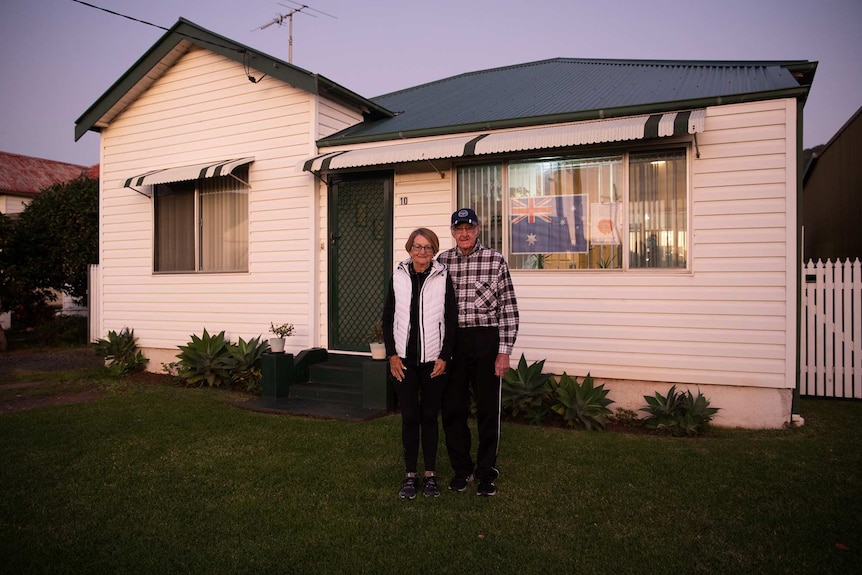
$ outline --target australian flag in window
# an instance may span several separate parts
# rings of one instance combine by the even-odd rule
[[[583,253],[588,251],[587,241],[585,235],[585,224],[587,220],[586,195],[576,195],[510,198],[511,252],[516,254],[555,253]]]

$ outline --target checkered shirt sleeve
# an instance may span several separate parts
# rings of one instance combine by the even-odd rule
[[[478,243],[475,250],[467,256],[461,255],[457,247],[444,251],[438,256],[438,260],[449,268],[458,303],[458,327],[498,327],[500,340],[498,353],[511,355],[519,327],[519,316],[516,298],[507,263],[501,254]]]

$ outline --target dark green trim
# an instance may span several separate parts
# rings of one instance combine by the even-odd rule
[[[394,234],[394,171],[377,169],[374,171],[358,171],[346,173],[334,174],[327,181],[327,241],[329,245],[327,252],[327,328],[328,348],[332,350],[340,335],[338,331],[339,317],[335,312],[338,292],[341,287],[338,280],[338,270],[336,269],[337,255],[333,252],[331,235],[339,228],[338,211],[338,187],[342,182],[366,179],[384,180],[384,204],[385,220],[382,253],[375,256],[382,258],[383,270],[387,270],[381,279],[383,286],[387,285],[393,265],[392,261]],[[368,254],[367,258],[374,258],[374,254]],[[360,350],[343,350],[347,351],[362,351]]]
[[[323,77],[253,49],[205,29],[185,19],[181,18],[76,121],[75,141],[91,130],[100,131],[96,124],[115,105],[165,57],[179,44],[184,41],[203,48],[312,94],[325,96],[361,110],[367,116],[373,118],[385,118],[395,116],[391,111]]]
[[[489,134],[483,134],[473,139],[466,143],[464,147],[463,156],[466,157],[475,155],[475,148],[477,143]]]
[[[802,300],[802,270],[804,264],[802,260],[802,252],[803,198],[803,172],[804,168],[802,164],[803,152],[803,106],[801,102],[797,105],[796,122],[796,131],[797,139],[795,144],[796,150],[796,230],[795,253],[793,259],[793,265],[795,269],[796,283],[796,303],[795,308],[796,312],[795,333],[795,386],[792,397],[791,414],[798,414],[801,379],[801,348],[800,341],[802,330],[801,306]]]
[[[654,114],[649,117],[646,122],[644,126],[644,139],[654,139],[659,137],[659,132],[658,128],[662,115],[660,114]]]
[[[445,126],[379,134],[337,137],[337,134],[317,141],[317,148],[433,136],[452,135],[468,132],[528,127],[562,123],[671,112],[683,109],[703,108],[730,104],[788,98],[805,99],[811,86],[801,86],[779,90],[666,102],[606,109],[591,110],[525,118],[515,118],[490,122],[482,122]]]
[[[674,136],[684,135],[688,134],[688,125],[691,114],[691,111],[686,111],[678,114],[675,118],[674,123],[674,127],[673,132]]]

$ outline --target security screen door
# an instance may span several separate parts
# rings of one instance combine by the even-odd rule
[[[328,318],[329,348],[333,350],[369,352],[370,333],[381,317],[385,293],[392,270],[392,199],[393,179],[391,173],[373,173],[331,176],[329,182],[329,263]]]

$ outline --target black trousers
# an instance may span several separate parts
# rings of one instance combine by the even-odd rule
[[[400,407],[402,419],[402,442],[406,472],[411,473],[417,472],[418,453],[420,442],[420,434],[425,471],[435,471],[439,437],[438,420],[446,379],[446,373],[434,378],[430,376],[435,362],[429,362],[417,366],[404,364],[405,375],[402,382],[393,379]]]
[[[501,381],[493,372],[498,351],[499,337],[498,328],[458,328],[454,355],[449,365],[449,378],[443,400],[443,423],[447,452],[456,477],[465,477],[474,472],[479,480],[495,480],[499,474],[496,465],[500,435]],[[471,433],[468,425],[471,403],[471,395],[475,398],[477,411],[478,450],[475,465],[471,455]]]

